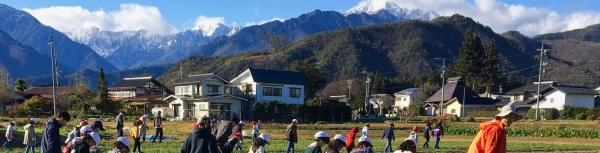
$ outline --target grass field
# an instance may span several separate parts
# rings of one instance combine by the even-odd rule
[[[600,149],[600,139],[578,139],[556,138],[532,137],[509,137],[507,146],[508,152],[598,152]],[[142,150],[147,153],[174,153],[178,152],[185,139],[192,130],[193,122],[172,122],[164,121],[164,135],[177,138],[180,140],[166,141],[162,143],[154,143],[147,141],[142,144]],[[299,141],[296,145],[296,152],[302,152],[311,141],[311,138],[314,133],[321,130],[326,131],[330,135],[341,134],[345,135],[352,126],[362,127],[362,124],[345,124],[323,125],[299,124]],[[440,145],[442,149],[433,149],[419,148],[417,152],[465,152],[472,140],[474,136],[467,136],[449,135],[442,138]],[[512,128],[546,128],[553,129],[560,126],[564,126],[582,129],[598,129],[599,125],[595,122],[589,121],[566,121],[562,122],[517,122]],[[263,124],[261,132],[269,134],[272,140],[271,145],[266,147],[267,151],[277,153],[284,152],[287,143],[284,139],[284,132],[286,124]],[[383,152],[386,142],[379,137],[387,125],[385,123],[372,124],[371,132],[375,152]],[[394,150],[409,134],[409,129],[413,124],[396,123],[396,128],[395,132],[397,140],[393,142]],[[13,143],[16,152],[24,152],[24,146],[22,144],[23,125],[18,125],[15,131],[16,138]],[[99,147],[104,151],[109,151],[114,140],[103,139]],[[116,135],[116,131],[112,122],[104,122],[107,131],[103,134]],[[448,123],[448,126],[457,127],[464,127],[477,126],[477,123]],[[61,129],[61,134],[64,138],[76,123],[74,122]],[[247,152],[249,148],[251,139],[246,139],[243,149],[243,153]],[[3,122],[0,131],[3,135],[7,122]],[[41,136],[42,126],[38,126],[35,131]],[[419,146],[425,142],[421,135],[419,141]],[[154,127],[148,131],[148,134],[154,134]],[[3,136],[0,143],[4,143],[6,140]],[[250,132],[247,125],[245,131]],[[0,152],[6,151],[3,147]],[[430,142],[430,146],[433,146],[433,142]],[[39,151],[39,144],[36,149]],[[129,142],[133,143],[132,138]],[[124,123],[128,125],[131,123]]]

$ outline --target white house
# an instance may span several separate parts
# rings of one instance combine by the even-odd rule
[[[559,84],[552,81],[545,81],[540,83],[540,92],[542,95],[540,98],[540,108],[555,108],[562,111],[564,105],[567,104],[573,106],[579,106],[589,108],[594,108],[595,98],[599,93],[593,89],[585,87],[577,86],[568,86]],[[521,87],[512,90],[507,93],[511,96],[511,101],[514,101],[520,106],[517,111],[521,113],[525,113],[530,108],[536,108],[537,98],[537,90],[538,82],[534,82],[534,83]]]
[[[417,97],[421,94],[418,92],[418,88],[410,88],[394,93],[395,98],[394,107],[398,109],[403,110],[409,107],[410,103],[414,105],[416,101],[416,97]]]
[[[164,107],[168,104],[162,99],[173,93],[170,89],[155,79],[151,76],[148,77],[133,77],[125,78],[119,82],[115,84],[108,87],[109,91],[109,96],[111,100],[119,102],[124,101],[128,103],[132,107],[138,108],[135,110],[148,114],[152,108]]]
[[[193,75],[177,80],[174,84],[176,93],[163,99],[169,103],[170,108],[172,108],[176,117],[185,118],[192,118],[205,117],[218,118],[222,117],[229,118],[235,114],[240,116],[242,112],[242,105],[247,99],[230,94],[232,87],[228,81],[212,73],[208,73],[206,74]]]
[[[274,70],[256,69],[251,69],[246,70],[230,81],[232,85],[236,87],[233,92],[241,93],[241,95],[248,95],[249,97],[253,97],[253,101],[258,102],[264,102],[275,101],[282,103],[296,105],[304,105],[304,96],[305,87],[308,83],[308,80],[305,74],[301,72],[283,71]]]

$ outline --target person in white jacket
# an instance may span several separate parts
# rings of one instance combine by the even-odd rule
[[[31,152],[35,153],[36,137],[35,129],[34,126],[37,122],[34,118],[30,118],[30,123],[25,125],[24,128],[25,131],[24,136],[24,140],[23,144],[27,146],[26,147],[25,153],[29,153],[30,149],[31,151]]]
[[[362,135],[360,136],[368,136],[368,133],[370,126],[369,122],[368,124],[367,122],[366,126],[363,127],[361,133]]]
[[[7,148],[10,151],[14,150],[12,148],[11,142],[14,137],[13,134],[13,129],[15,125],[16,127],[17,122],[15,121],[13,121],[9,123],[9,125],[6,130],[5,137],[7,138],[7,142],[4,143],[3,147]]]
[[[248,153],[265,153],[265,149],[264,146],[269,144],[270,139],[269,138],[267,134],[260,134],[259,136],[254,143],[250,148]]]

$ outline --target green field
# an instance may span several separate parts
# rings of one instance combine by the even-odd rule
[[[509,137],[507,146],[508,152],[598,152],[600,149],[600,139],[565,138],[545,137]],[[172,136],[180,140],[166,141],[162,143],[154,143],[147,141],[142,143],[142,151],[149,153],[173,153],[178,152],[183,143],[183,141],[192,130],[193,122],[164,122],[165,136]],[[307,145],[311,143],[310,139],[315,132],[322,130],[326,131],[332,136],[336,134],[346,134],[351,127],[356,126],[360,127],[363,124],[345,124],[323,125],[299,124],[299,141],[296,145],[296,152],[300,152],[304,150]],[[465,152],[473,139],[473,135],[448,135],[443,137],[440,145],[442,149],[434,149],[418,148],[418,152]],[[269,134],[272,140],[271,145],[266,147],[267,151],[279,153],[285,150],[287,143],[284,139],[284,134],[285,124],[263,124],[261,132]],[[598,123],[589,121],[570,121],[565,123],[549,122],[537,122],[538,126],[533,126],[527,122],[519,122],[511,128],[548,128],[557,127],[565,124],[570,126],[575,125],[586,125],[577,129],[587,129],[592,130],[598,128]],[[372,124],[373,129],[371,131],[375,152],[383,152],[385,145],[385,141],[378,138],[387,124]],[[397,140],[392,143],[395,150],[401,142],[408,136],[409,129],[413,124],[396,123],[396,129],[395,131]],[[13,143],[16,152],[24,152],[25,146],[22,145],[22,124],[14,130],[17,137]],[[111,147],[113,139],[103,139],[99,147],[104,151],[108,151]],[[449,127],[470,127],[478,125],[473,123],[448,123]],[[100,134],[115,134],[116,130],[112,127],[114,123],[106,122],[107,131]],[[246,153],[251,145],[249,137],[245,142],[242,153]],[[68,132],[74,124],[61,129],[61,135],[65,136]],[[0,132],[4,133],[7,122],[1,124]],[[38,126],[36,131],[40,137],[42,131],[41,126]],[[425,142],[421,135],[419,141],[419,146]],[[153,128],[148,131],[148,134],[154,134]],[[4,144],[5,137],[0,142]],[[0,152],[6,151],[3,147]],[[245,131],[250,132],[247,128],[250,128],[246,127]],[[430,142],[430,146],[433,146],[433,142]],[[39,151],[39,144],[36,149]],[[130,141],[133,145],[132,138]]]

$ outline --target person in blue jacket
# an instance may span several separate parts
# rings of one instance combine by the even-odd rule
[[[67,112],[60,112],[56,118],[53,118],[49,120],[46,124],[46,128],[45,128],[42,136],[41,145],[41,152],[39,153],[59,153],[62,151],[61,146],[61,141],[59,129],[63,126],[64,126],[69,122],[71,118],[69,113]]]

